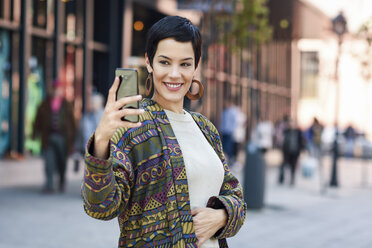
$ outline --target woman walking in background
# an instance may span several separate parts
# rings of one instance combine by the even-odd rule
[[[45,193],[53,193],[55,188],[54,185],[54,174],[57,169],[59,177],[59,182],[58,189],[61,193],[65,191],[65,179],[68,154],[72,153],[75,133],[75,122],[73,114],[73,108],[71,104],[64,99],[63,86],[60,81],[56,80],[53,83],[52,94],[48,95],[44,101],[39,106],[34,124],[34,137],[40,134],[42,143],[41,154],[44,159],[45,167],[46,182],[43,191]]]

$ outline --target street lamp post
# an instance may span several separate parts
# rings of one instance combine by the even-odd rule
[[[338,126],[339,99],[339,87],[340,89],[339,82],[338,71],[340,55],[341,51],[342,39],[343,35],[345,34],[347,29],[346,25],[347,23],[345,18],[341,11],[332,21],[333,31],[337,34],[338,38],[338,50],[335,68],[335,81],[337,86],[336,91],[335,115],[335,135],[333,145],[333,154],[332,159],[333,157],[332,169],[330,183],[330,187],[338,187],[337,164],[338,159],[339,155],[338,146],[338,137],[339,133]]]

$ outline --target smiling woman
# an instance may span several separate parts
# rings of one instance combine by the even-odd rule
[[[246,207],[240,185],[236,178],[231,174],[223,153],[220,136],[212,123],[200,114],[184,111],[183,102],[185,96],[195,100],[202,95],[202,84],[193,78],[200,59],[201,49],[201,37],[198,28],[185,18],[174,16],[162,18],[148,31],[145,58],[149,75],[146,84],[147,92],[154,88],[152,99],[142,99],[143,109],[120,109],[125,105],[141,100],[141,96],[126,97],[119,100],[114,99],[120,80],[116,78],[110,90],[106,107],[102,118],[94,134],[88,143],[85,159],[86,168],[82,193],[86,213],[94,218],[107,220],[118,217],[121,231],[118,247],[199,247],[206,248],[227,247],[226,238],[235,235],[244,223]],[[140,123],[132,123],[120,120],[124,115],[139,115]],[[200,92],[193,96],[189,91],[193,82],[199,83]]]

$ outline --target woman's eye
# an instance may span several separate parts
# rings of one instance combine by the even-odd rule
[[[160,63],[164,65],[169,65],[169,62],[165,60],[160,61]]]
[[[186,67],[192,66],[191,65],[191,63],[182,63],[181,66]]]

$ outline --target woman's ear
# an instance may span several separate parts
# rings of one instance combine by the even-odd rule
[[[200,59],[194,71],[193,75],[196,76],[194,75],[198,74],[198,70],[200,65]]]
[[[200,65],[201,61],[201,60],[200,58],[195,69],[195,71],[197,71]]]
[[[200,65],[201,61],[201,59],[199,59],[196,69],[198,69]]]
[[[150,63],[147,53],[145,53],[145,62],[148,73],[152,73],[153,71],[153,70]]]

